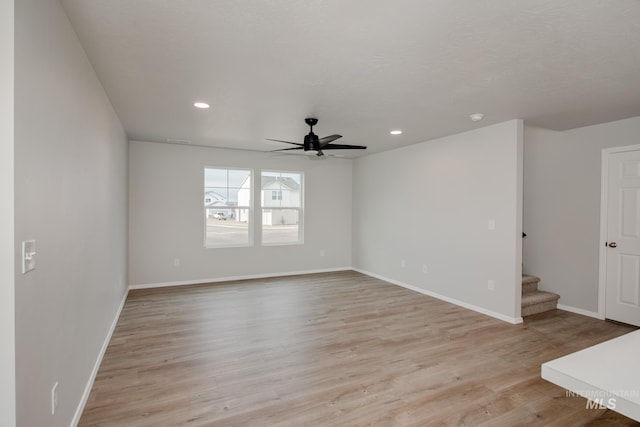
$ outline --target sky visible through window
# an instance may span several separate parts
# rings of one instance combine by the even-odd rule
[[[301,182],[301,174],[299,173],[274,172],[266,171],[262,171],[261,175],[262,175],[263,179],[266,177],[276,177],[274,178],[280,177],[281,179],[285,178],[289,178],[292,179],[297,182],[299,186]]]

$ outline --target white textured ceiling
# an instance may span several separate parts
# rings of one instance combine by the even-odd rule
[[[640,1],[636,0],[266,0],[61,0],[77,33],[130,139],[163,142],[168,139],[186,139],[196,144],[258,150],[285,148],[283,144],[265,141],[270,138],[300,141],[308,130],[302,119],[311,116],[320,118],[315,130],[320,137],[338,132],[344,136],[338,143],[369,145],[368,151],[339,152],[351,156],[381,151],[520,117],[530,124],[562,130],[640,115]],[[192,105],[197,99],[211,103],[210,110],[196,110]],[[485,120],[479,124],[469,121],[470,113],[485,113]],[[400,127],[405,133],[398,137],[389,136],[389,131]]]

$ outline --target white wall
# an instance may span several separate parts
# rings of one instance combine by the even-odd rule
[[[463,133],[357,159],[354,163],[354,266],[361,270],[459,302],[509,321],[518,321],[520,316],[522,153],[522,121],[515,120]],[[488,280],[495,280],[495,291],[488,291]],[[488,221],[495,220],[495,231],[488,231]],[[422,273],[422,264],[427,264],[428,273]],[[401,267],[401,259],[406,260],[406,268]]]
[[[310,160],[305,156],[277,155],[266,153],[131,141],[130,146],[130,178],[129,281],[131,286],[204,281],[241,276],[266,275],[304,271],[347,268],[351,267],[351,183],[352,161],[347,159]],[[205,166],[251,168],[258,177],[261,168],[267,170],[301,171],[305,173],[304,229],[304,245],[260,246],[259,239],[253,247],[233,248],[204,248],[203,173]],[[176,258],[180,260],[180,266],[173,266]],[[320,250],[325,250],[325,257],[320,256]]]
[[[15,425],[15,349],[14,262],[13,244],[14,238],[14,127],[13,119],[14,83],[14,0],[0,2],[0,198],[2,202],[0,206],[0,425],[9,427]]]
[[[72,423],[95,364],[126,290],[127,164],[127,140],[120,124],[58,1],[23,0],[16,2],[15,53],[15,252],[19,253],[21,240],[36,239],[36,269],[25,275],[16,270],[16,334],[17,424],[21,426],[68,426]],[[59,383],[59,406],[56,415],[51,416],[51,389],[55,382]]]
[[[640,117],[560,132],[526,126],[525,130],[524,181],[524,230],[528,235],[524,242],[523,255],[525,272],[541,277],[540,288],[560,294],[559,306],[595,315],[598,308],[598,297],[601,177],[601,152],[603,148],[640,144]]]

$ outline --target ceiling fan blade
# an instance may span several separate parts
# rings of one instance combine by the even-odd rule
[[[303,147],[303,144],[299,143],[292,142],[281,140],[265,138],[266,140],[285,143],[296,145],[302,147]]]
[[[271,150],[273,152],[283,151],[296,150],[302,150],[305,148],[303,147],[295,147],[291,148],[287,148],[283,149]]]
[[[368,147],[364,146],[353,145],[335,144],[329,144],[323,147],[324,150],[337,149],[365,149]]]
[[[319,141],[320,147],[324,147],[328,144],[342,137],[341,135],[335,134],[334,135],[330,135],[319,139]]]

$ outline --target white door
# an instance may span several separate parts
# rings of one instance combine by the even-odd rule
[[[608,154],[608,166],[606,244],[606,263],[605,318],[640,326],[640,150],[630,151],[612,152]]]

